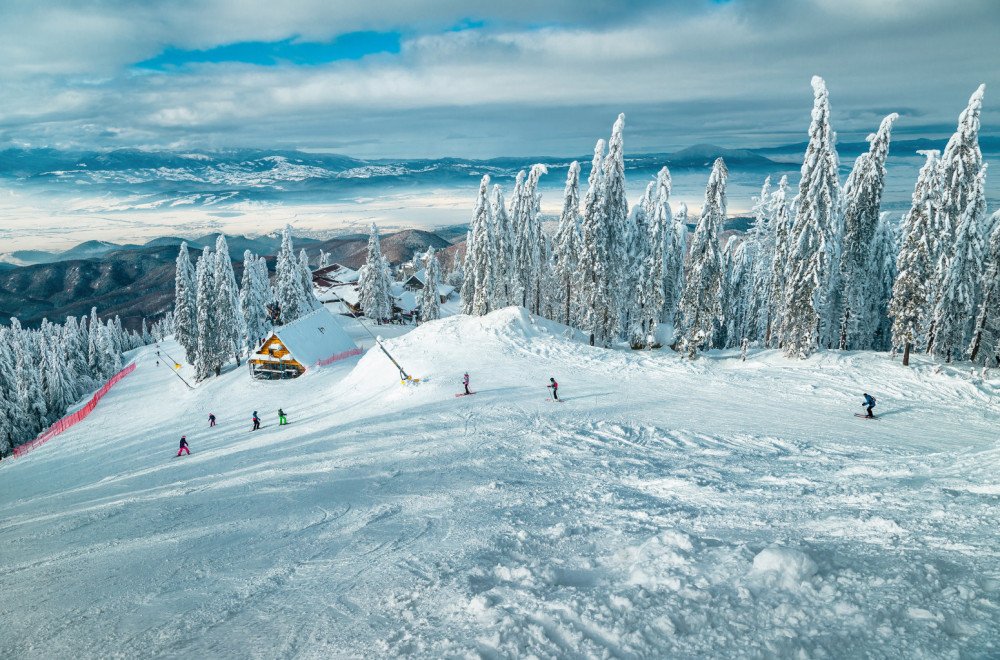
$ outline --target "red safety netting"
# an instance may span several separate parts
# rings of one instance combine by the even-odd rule
[[[102,397],[118,382],[137,368],[135,362],[133,362],[114,375],[93,396],[83,408],[59,420],[31,441],[14,448],[13,453],[15,457],[23,456],[35,448],[68,429],[88,416]]]
[[[364,351],[360,348],[356,348],[344,352],[338,353],[330,357],[319,360],[314,366],[326,366],[340,360],[346,359],[360,354]]]

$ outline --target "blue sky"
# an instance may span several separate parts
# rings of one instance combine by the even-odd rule
[[[28,3],[0,1],[0,90],[0,147],[208,149],[247,147],[338,151],[360,157],[413,157],[587,154],[621,111],[627,113],[626,149],[638,152],[670,151],[706,141],[734,148],[804,141],[812,99],[810,76],[824,76],[830,90],[834,126],[842,140],[862,140],[888,112],[900,112],[894,136],[946,138],[975,87],[987,83],[982,133],[1000,135],[1000,3],[995,0],[716,0],[604,2],[585,0],[513,1],[482,6],[456,0],[373,0],[369,2],[182,0],[154,4],[109,0]]]

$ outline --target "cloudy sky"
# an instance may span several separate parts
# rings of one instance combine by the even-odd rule
[[[706,141],[730,147],[773,145],[804,140],[812,101],[811,75],[822,75],[829,86],[835,127],[842,141],[863,139],[887,112],[900,112],[893,136],[947,138],[975,87],[987,83],[982,133],[1000,136],[1000,0],[694,0],[674,1],[514,0],[480,3],[451,0],[309,0],[45,1],[4,0],[0,6],[0,147],[217,149],[239,146],[334,151],[361,157],[586,155],[596,138],[606,136],[618,112],[627,113],[626,149],[662,153]]]

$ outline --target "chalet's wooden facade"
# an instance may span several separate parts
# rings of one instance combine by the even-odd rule
[[[272,380],[298,377],[310,368],[329,364],[333,362],[360,354],[361,350],[340,326],[338,320],[324,307],[323,307],[291,323],[277,327],[265,339],[261,346],[248,361],[250,371],[254,378]]]

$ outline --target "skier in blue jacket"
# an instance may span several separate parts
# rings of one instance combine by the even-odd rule
[[[876,399],[865,392],[864,395],[865,401],[862,405],[867,408],[867,417],[870,418],[874,417],[872,410],[876,403]]]

